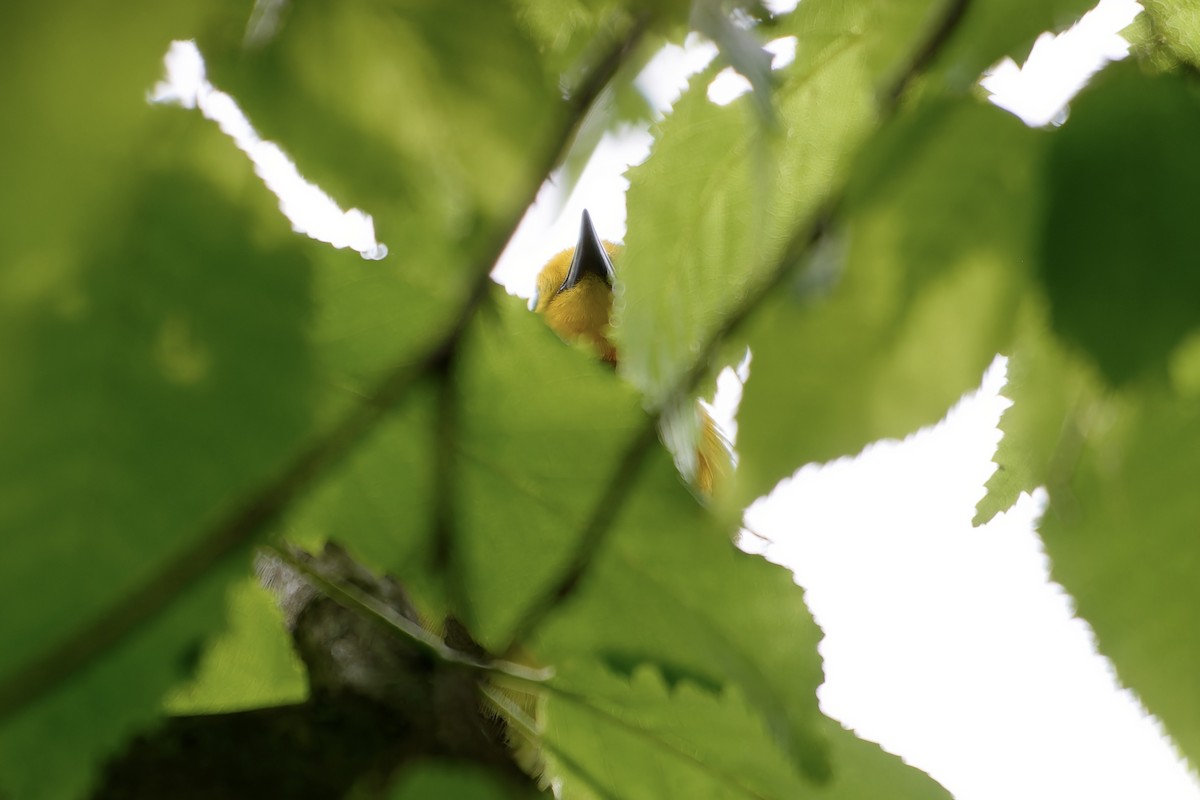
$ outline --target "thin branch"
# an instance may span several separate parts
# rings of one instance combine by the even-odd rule
[[[62,641],[14,671],[0,686],[0,719],[8,716],[31,704],[103,654],[163,610],[222,561],[246,547],[357,446],[394,409],[421,377],[434,371],[458,346],[473,316],[487,295],[491,271],[546,177],[565,156],[586,113],[646,32],[648,19],[641,16],[569,96],[559,130],[550,138],[534,182],[524,188],[507,216],[496,223],[484,241],[473,284],[448,332],[420,358],[393,367],[344,418],[313,440],[276,475],[221,516],[192,543],[141,584]]]
[[[432,506],[433,567],[445,582],[451,613],[461,619],[470,620],[470,611],[461,563],[457,551],[457,532],[456,515],[457,481],[456,432],[458,419],[457,382],[457,350],[449,350],[443,362],[438,365],[435,375],[438,399],[436,411],[433,469],[434,480]]]
[[[831,195],[806,224],[798,227],[786,245],[771,274],[761,283],[746,293],[743,301],[705,341],[691,367],[667,394],[667,398],[630,442],[607,486],[587,520],[573,556],[561,578],[531,606],[515,627],[506,652],[526,641],[554,609],[570,598],[579,586],[591,560],[607,540],[619,509],[636,483],[635,479],[649,450],[659,423],[674,398],[693,394],[709,370],[709,364],[721,345],[740,330],[764,301],[790,280],[832,225],[844,201],[844,188]],[[937,24],[933,26],[927,39],[915,52],[914,57],[884,98],[880,122],[898,112],[899,100],[953,34],[966,12],[970,0],[950,0]]]
[[[552,668],[536,669],[508,661],[479,659],[449,646],[440,638],[384,602],[350,583],[333,580],[284,548],[266,545],[263,549],[301,575],[315,588],[345,608],[404,635],[444,662],[465,666],[480,671],[498,673],[527,684],[539,685],[551,679],[555,673]]]
[[[969,0],[949,0],[937,24],[932,28],[926,41],[914,53],[907,67],[884,96],[885,113],[893,113],[909,86],[934,60],[957,29],[969,7]]]

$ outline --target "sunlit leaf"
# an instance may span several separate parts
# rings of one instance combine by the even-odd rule
[[[592,692],[588,695],[551,693],[546,712],[546,747],[551,773],[563,780],[563,798],[623,797],[756,798],[764,797],[841,799],[885,797],[909,800],[945,799],[949,795],[929,778],[824,719],[820,726],[830,746],[830,778],[819,783],[806,779],[778,752],[757,715],[737,690],[726,688],[714,691],[683,680],[668,681],[646,664],[625,675],[592,668],[585,682]]]
[[[626,501],[608,543],[592,565],[577,597],[561,608],[534,643],[535,654],[558,669],[557,686],[586,695],[596,689],[574,677],[573,663],[597,661],[631,675],[641,663],[650,664],[670,681],[687,680],[716,692],[729,683],[742,692],[779,748],[797,766],[818,779],[829,772],[823,743],[815,730],[819,716],[814,695],[822,674],[816,647],[820,634],[803,604],[802,593],[784,570],[733,548],[728,535],[696,503],[678,478],[668,456],[660,450],[642,467],[634,494]]]
[[[1074,597],[1079,614],[1094,628],[1100,650],[1111,659],[1122,682],[1134,689],[1150,711],[1160,718],[1181,750],[1194,762],[1200,759],[1200,694],[1193,676],[1200,667],[1200,642],[1195,635],[1195,610],[1200,604],[1200,590],[1194,577],[1200,565],[1200,507],[1196,502],[1194,478],[1200,468],[1200,409],[1193,398],[1181,399],[1160,388],[1143,387],[1081,408],[1073,421],[1081,433],[1072,454],[1074,467],[1060,483],[1050,485],[1050,504],[1040,527],[1052,565],[1052,574]]]
[[[1148,32],[1153,43],[1165,46],[1175,57],[1183,59],[1194,65],[1200,65],[1200,8],[1187,0],[1144,0],[1141,4],[1150,23]]]
[[[980,0],[976,2],[945,0],[943,7],[959,6],[962,16],[949,39],[936,55],[930,79],[957,91],[965,90],[979,80],[985,70],[1007,56],[1023,64],[1038,36],[1044,32],[1059,33],[1067,29],[1096,4],[1094,0]]]
[[[796,279],[768,303],[752,324],[748,339],[755,360],[742,407],[737,500],[747,503],[805,462],[821,461],[856,452],[873,440],[904,435],[936,420],[966,391],[977,384],[986,366],[1007,343],[1030,256],[1039,199],[1036,170],[1045,136],[1004,113],[970,98],[955,103],[931,105],[898,123],[866,153],[846,204],[847,227],[829,237]]]
[[[922,3],[882,3],[851,7],[839,2],[809,0],[779,25],[774,34],[797,37],[797,59],[778,73],[776,100],[780,130],[768,131],[748,108],[749,96],[720,107],[706,99],[713,70],[697,75],[668,118],[654,128],[655,144],[648,161],[630,171],[629,231],[617,274],[623,285],[613,317],[623,373],[656,404],[691,366],[700,347],[781,255],[788,236],[801,227],[846,175],[847,161],[869,129],[881,88],[929,16]]]
[[[997,514],[1012,507],[1022,492],[1031,492],[1038,487],[1060,483],[1073,459],[1078,437],[1073,421],[1078,410],[1102,395],[1097,375],[1054,338],[1044,320],[1044,310],[1025,309],[1009,358],[1006,384],[1002,392],[1013,404],[1003,412],[999,426],[1003,434],[995,455],[996,470],[986,483],[986,496],[978,503],[973,525],[985,524]]]

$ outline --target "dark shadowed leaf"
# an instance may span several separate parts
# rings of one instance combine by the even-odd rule
[[[164,608],[146,607],[144,621],[74,673],[43,668],[33,676],[23,671],[68,641],[107,633],[106,614],[191,546],[235,499],[270,476],[310,427],[311,370],[304,332],[309,322],[308,280],[310,244],[291,233],[249,171],[200,177],[189,164],[159,170],[151,159],[148,171],[132,174],[118,224],[95,234],[72,269],[54,276],[4,320],[6,341],[21,341],[20,357],[4,358],[0,419],[0,529],[11,533],[7,556],[0,560],[0,595],[6,608],[20,610],[1,619],[0,696],[31,701],[0,727],[0,780],[18,797],[35,785],[43,797],[74,796],[88,783],[91,763],[118,744],[125,733],[154,716],[165,690],[195,664],[203,638],[222,621],[224,582],[243,572],[229,568],[143,602],[167,602],[179,588],[183,599]],[[45,695],[28,695],[26,679],[58,676]],[[173,129],[177,146],[217,137],[216,132],[195,136]],[[246,229],[251,221],[263,223],[252,236]],[[61,654],[54,667],[76,663]]]
[[[425,763],[411,767],[398,775],[387,796],[391,800],[516,800],[541,796],[534,791],[524,788],[511,786],[494,776],[487,770],[469,763],[446,762]],[[357,796],[351,794],[351,800]]]
[[[1200,323],[1200,267],[1195,256],[1200,250],[1200,230],[1194,223],[1200,213],[1200,152],[1193,146],[1200,137],[1200,92],[1176,75],[1146,76],[1133,62],[1110,67],[1073,105],[1072,118],[1055,136],[1048,166],[1048,204],[1040,271],[1050,301],[1053,328],[1065,338],[1086,350],[1106,377],[1117,383],[1151,372],[1164,373],[1169,352]]]

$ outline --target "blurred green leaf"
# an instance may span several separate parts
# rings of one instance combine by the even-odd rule
[[[140,0],[124,5],[120,16],[110,7],[77,0],[67,0],[54,6],[18,4],[6,8],[0,31],[0,91],[12,122],[0,128],[0,169],[6,190],[0,193],[0,247],[5,282],[18,273],[70,270],[86,255],[87,236],[95,234],[98,221],[116,222],[137,183],[139,158],[147,144],[145,133],[160,113],[145,102],[146,93],[162,75],[162,57],[171,39],[189,37],[218,4],[164,3]]]
[[[1083,348],[1109,380],[1118,383],[1146,373],[1164,374],[1169,352],[1200,324],[1200,267],[1195,263],[1200,241],[1194,221],[1200,213],[1200,152],[1193,146],[1200,137],[1200,94],[1182,78],[1175,75],[1145,76],[1135,63],[1110,66],[1072,105],[1072,119],[1056,134],[1047,167],[1049,196],[1040,273],[1050,301],[1053,328],[1066,339]]]
[[[582,68],[581,60],[598,57],[595,46],[630,22],[632,4],[623,0],[512,0],[518,20],[536,46],[548,73],[552,75],[575,76]]]
[[[305,670],[292,646],[276,598],[260,584],[257,576],[251,575],[229,587],[227,599],[227,628],[209,642],[191,681],[174,688],[165,700],[164,711],[173,715],[216,713],[302,702],[308,698]]]
[[[218,632],[222,619],[226,586],[242,575],[243,564],[211,571],[173,603],[150,618],[145,624],[45,695],[0,722],[0,789],[6,797],[45,800],[70,800],[87,795],[106,759],[119,751],[131,734],[147,728],[162,714],[161,698],[174,685],[191,674],[203,650],[205,638]],[[86,564],[64,558],[52,578],[43,580],[44,592],[21,597],[23,611],[54,593],[66,596]],[[27,560],[26,553],[18,550],[8,564]],[[78,607],[69,622],[82,622]],[[113,550],[127,542],[110,541]]]
[[[955,92],[967,91],[977,82],[985,71],[1007,56],[1021,64],[1025,61],[1036,39],[1044,32],[1060,33],[1074,24],[1096,4],[1095,0],[980,0],[976,2],[945,0],[945,6],[956,4],[963,8],[962,17],[952,35],[937,55],[929,74],[928,81]]]
[[[391,251],[383,262],[353,265],[351,255],[330,256],[316,277],[318,341],[332,346],[330,368],[347,388],[363,389],[363,381],[420,352],[448,328],[495,243],[487,237],[495,223],[521,213],[555,144],[550,139],[566,108],[552,76],[545,71],[534,46],[505,3],[478,3],[449,21],[440,2],[391,3],[356,0],[332,4],[303,0],[289,4],[274,35],[250,45],[200,40],[214,84],[232,94],[262,136],[276,142],[294,158],[301,173],[330,193],[341,205],[358,207],[373,216],[378,237]]]
[[[1200,643],[1195,634],[1195,610],[1200,604],[1200,588],[1194,578],[1200,568],[1200,544],[1196,536],[1200,515],[1194,487],[1200,464],[1200,408],[1193,398],[1178,398],[1162,388],[1143,387],[1079,407],[1072,421],[1081,434],[1072,453],[1074,469],[1050,487],[1051,501],[1040,526],[1052,566],[1052,575],[1075,599],[1078,612],[1094,628],[1100,650],[1111,659],[1122,682],[1134,689],[1149,710],[1159,718],[1185,755],[1194,763],[1200,759],[1200,693],[1194,677],[1200,668]]]
[[[622,284],[613,320],[624,374],[657,405],[692,365],[701,342],[711,335],[781,256],[788,237],[804,223],[847,175],[848,159],[868,134],[883,83],[926,23],[927,11],[920,2],[850,5],[830,0],[808,0],[772,30],[775,35],[797,37],[796,61],[776,73],[780,85],[775,93],[780,130],[769,133],[746,105],[753,101],[745,96],[724,107],[706,99],[715,68],[696,76],[668,118],[653,128],[655,143],[649,160],[631,170],[628,203],[630,226],[617,274]]]
[[[715,67],[697,78],[670,117],[656,125],[653,157],[631,172],[630,233],[620,263],[616,323],[623,372],[645,397],[495,289],[477,306],[468,294],[572,129],[579,155],[616,121],[643,114],[630,78],[651,50],[624,53],[607,109],[570,121],[562,87],[576,86],[638,14],[649,14],[649,40],[680,38],[690,3],[542,2],[443,4],[437,2],[286,3],[274,24],[246,3],[99,10],[81,5],[14,8],[0,33],[0,87],[17,122],[0,131],[0,164],[9,188],[0,206],[0,530],[11,532],[1,565],[0,794],[68,798],[86,793],[101,762],[163,711],[225,710],[301,700],[304,680],[269,597],[246,576],[247,554],[190,564],[200,536],[302,450],[312,456],[313,492],[283,498],[289,540],[345,542],[369,567],[398,575],[434,629],[451,610],[493,651],[528,633],[511,655],[554,668],[546,699],[547,763],[568,796],[945,797],[929,779],[820,715],[818,631],[787,571],[733,549],[726,526],[690,492],[654,441],[641,402],[665,408],[707,341],[744,313],[746,340],[715,343],[727,353],[751,344],[754,370],[743,407],[740,476],[718,499],[736,510],[803,462],[829,459],[935,420],[1013,338],[1012,407],[981,520],[1041,483],[1052,496],[1044,531],[1055,570],[1118,668],[1194,760],[1200,753],[1200,694],[1193,688],[1197,504],[1187,482],[1200,468],[1200,337],[1189,301],[1200,287],[1190,266],[1200,112],[1189,84],[1118,67],[1080,100],[1063,131],[1039,133],[964,95],[987,65],[1077,18],[1084,0],[973,3],[806,0],[793,12],[745,32],[710,3],[705,26],[758,89],[722,108],[706,98]],[[145,104],[171,38],[199,38],[215,80],[341,204],[371,212],[392,256],[374,264],[299,239],[233,147],[197,116]],[[511,796],[493,774],[427,763],[400,774],[395,797]],[[1145,51],[1164,70],[1195,56],[1193,21],[1182,4],[1153,0]],[[757,47],[757,35],[796,36],[796,61],[771,73]],[[348,457],[313,435],[354,408],[368,421],[345,435]],[[370,388],[409,365],[414,379],[397,398]],[[791,265],[818,213],[832,209],[832,225]],[[778,269],[802,268],[756,307],[747,305]],[[769,95],[779,126],[763,126],[751,107]],[[916,78],[923,92],[893,104],[898,78]],[[1119,387],[1101,389],[1085,354]],[[1046,299],[1026,285],[1037,263]]]
[[[449,398],[440,393],[433,377],[403,413],[383,425],[343,471],[322,490],[332,498],[321,502],[319,522],[297,520],[294,525],[314,525],[378,567],[419,586],[417,600],[429,607],[442,607],[441,590],[429,585],[430,575],[469,587],[466,608],[455,609],[485,646],[502,646],[528,603],[545,592],[573,552],[587,514],[593,509],[632,432],[645,421],[633,392],[589,353],[565,346],[523,303],[497,289],[463,341]],[[437,538],[434,501],[439,480],[449,481],[453,491],[452,574],[436,563]],[[450,404],[454,422],[446,440],[438,439],[439,414]],[[449,474],[439,476],[435,452],[452,447]]]
[[[722,60],[750,83],[753,100],[760,114],[760,122],[769,126],[774,120],[774,111],[772,99],[772,55],[763,48],[763,44],[752,31],[734,19],[723,0],[694,0],[692,5],[691,24],[694,29],[705,36],[715,44]]]
[[[0,529],[11,533],[8,556],[0,562],[0,601],[19,614],[5,614],[0,631],[0,693],[9,699],[26,695],[28,704],[0,727],[0,780],[17,796],[70,796],[85,788],[90,763],[106,754],[124,734],[153,717],[167,688],[187,673],[204,639],[220,622],[227,570],[207,576],[172,605],[141,610],[145,620],[120,639],[121,623],[104,616],[190,548],[237,496],[266,479],[309,429],[311,368],[304,332],[309,322],[308,245],[289,231],[265,192],[243,166],[240,182],[218,184],[197,175],[187,163],[161,167],[151,159],[114,203],[121,208],[118,223],[93,233],[76,268],[45,276],[36,296],[24,295],[2,326],[22,347],[0,366],[0,440]],[[40,698],[24,687],[30,666],[69,641],[104,639],[116,630],[112,647],[89,664],[75,664],[79,651],[56,655],[48,674],[62,682]],[[177,145],[197,140],[186,130],[174,129]],[[71,731],[46,747],[52,730]],[[171,602],[172,597],[149,595],[144,603]],[[265,222],[250,234],[249,221]]]
[[[1032,252],[1038,208],[1037,169],[1046,134],[1031,130],[1006,113],[972,99],[932,104],[896,121],[864,155],[844,206],[845,226],[827,239],[795,281],[775,295],[751,323],[747,337],[754,359],[741,410],[736,502],[747,503],[804,463],[855,453],[873,440],[904,435],[935,421],[966,391],[976,385],[995,354],[1006,346]]]
[[[335,468],[313,492],[294,507],[280,530],[287,540],[317,551],[330,538],[350,548],[355,556],[374,571],[400,577],[419,608],[433,620],[446,612],[443,584],[444,575],[436,567],[432,538],[433,520],[432,502],[434,473],[427,465],[438,444],[434,436],[436,397],[429,382],[414,387],[408,398],[377,426],[342,464]]]
[[[290,4],[276,33],[257,45],[230,47],[215,43],[205,51],[216,84],[233,93],[261,132],[293,154],[302,171],[343,201],[375,213],[384,239],[395,238],[398,253],[429,269],[406,245],[439,238],[428,235],[437,230],[454,242],[468,235],[478,216],[491,217],[527,200],[511,192],[544,155],[539,148],[560,108],[551,77],[543,71],[535,50],[505,4],[479,3],[447,25],[443,4],[428,0],[399,4],[358,1],[330,4],[307,0]],[[417,227],[417,221],[437,225],[431,230]],[[399,212],[420,217],[406,220]]]

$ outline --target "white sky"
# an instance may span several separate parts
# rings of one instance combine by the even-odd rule
[[[855,458],[805,467],[748,510],[747,526],[773,541],[765,555],[792,569],[826,635],[821,647],[827,678],[819,697],[826,713],[934,776],[960,800],[1129,800],[1200,800],[1200,784],[1137,701],[1117,685],[1110,663],[1096,654],[1090,628],[1074,616],[1070,597],[1048,579],[1047,563],[1034,527],[1045,498],[1024,496],[1013,510],[977,530],[970,525],[999,436],[996,426],[1002,408],[1003,359],[997,359],[977,392],[963,399],[942,423],[900,441],[877,442]],[[352,208],[348,213],[302,178],[274,144],[260,140],[229,98],[208,85],[195,47],[176,42],[168,56],[168,81],[154,88],[151,99],[197,108],[220,123],[254,162],[298,231],[379,259],[387,249],[375,241],[371,216]],[[574,243],[582,208],[588,208],[602,237],[620,241],[625,233],[624,169],[646,158],[651,140],[646,130],[631,128],[605,137],[569,198],[551,180],[543,188],[492,275],[512,293],[529,297],[538,267],[552,254]],[[1003,62],[983,81],[996,103],[1035,125],[1062,122],[1065,102],[1105,60],[1123,58],[1129,48],[1117,34],[1140,9],[1132,0],[1105,0],[1070,33],[1040,38],[1024,68]],[[668,109],[687,77],[712,59],[713,47],[691,39],[685,48],[668,47],[653,60],[638,82],[660,112]],[[709,99],[724,103],[746,89],[740,77],[723,71],[710,87]],[[717,401],[720,415],[732,414],[741,386],[727,374]],[[773,42],[777,68],[791,58],[795,41]]]

